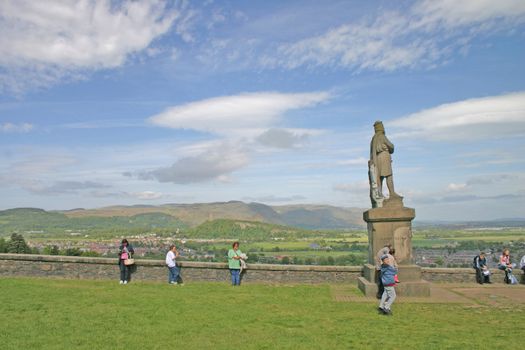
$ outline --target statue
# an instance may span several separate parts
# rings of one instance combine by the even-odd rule
[[[394,146],[388,139],[385,134],[383,123],[380,121],[375,121],[374,126],[375,134],[371,140],[370,149],[369,171],[370,193],[373,208],[382,207],[385,198],[382,191],[382,187],[383,179],[386,178],[386,182],[389,192],[391,198],[401,198],[394,190],[393,176],[392,172],[391,155],[394,151]]]

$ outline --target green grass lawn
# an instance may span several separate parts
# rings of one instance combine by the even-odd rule
[[[518,348],[521,342],[525,315],[524,310],[505,311],[487,307],[477,308],[445,304],[394,304],[394,317],[377,315],[375,303],[354,303],[333,301],[329,285],[313,286],[300,285],[294,286],[245,285],[237,289],[223,283],[192,283],[176,287],[165,284],[138,282],[123,287],[111,281],[92,281],[7,278],[0,280],[0,343],[2,349],[274,349],[440,349],[491,348]]]

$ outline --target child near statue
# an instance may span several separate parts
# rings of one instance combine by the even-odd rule
[[[393,315],[392,314],[391,307],[396,298],[395,283],[396,285],[395,278],[397,274],[397,269],[391,265],[389,256],[386,254],[381,257],[382,266],[381,264],[381,278],[384,289],[378,310],[381,314],[389,316]]]

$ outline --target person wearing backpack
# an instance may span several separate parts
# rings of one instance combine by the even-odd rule
[[[487,265],[486,256],[485,252],[481,252],[480,254],[475,257],[473,262],[473,266],[476,271],[476,280],[479,284],[488,283],[492,283],[490,280],[490,272]]]

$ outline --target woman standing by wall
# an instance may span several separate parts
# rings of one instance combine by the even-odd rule
[[[130,280],[130,266],[125,264],[125,260],[131,259],[134,252],[133,246],[129,243],[127,239],[123,239],[119,248],[119,254],[118,252],[119,257],[120,279],[120,284],[127,284]]]
[[[239,248],[239,242],[234,242],[232,246],[228,253],[228,263],[231,275],[232,286],[236,286],[240,285],[241,259],[242,253]]]

